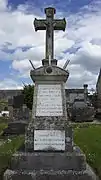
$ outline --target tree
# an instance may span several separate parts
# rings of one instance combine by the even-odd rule
[[[8,111],[8,107],[6,105],[4,108],[4,111]]]
[[[29,109],[32,110],[33,100],[34,86],[35,85],[25,85],[22,93],[23,93],[24,97],[24,102]]]

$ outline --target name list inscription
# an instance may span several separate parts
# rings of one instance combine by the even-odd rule
[[[62,101],[61,86],[60,84],[54,85],[45,85],[41,84],[43,85],[38,85],[37,100],[36,112],[36,116],[62,116],[63,114]]]
[[[55,130],[35,130],[34,133],[34,150],[52,150],[50,149],[56,150],[60,150],[58,151],[63,150],[64,152],[65,148],[65,131]]]

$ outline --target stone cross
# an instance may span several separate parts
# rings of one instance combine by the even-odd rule
[[[49,61],[49,57],[50,57],[52,61],[54,58],[54,42],[53,44],[54,40],[54,30],[61,30],[65,31],[66,23],[65,18],[61,19],[54,19],[54,15],[56,12],[56,10],[54,8],[50,7],[46,8],[45,9],[46,19],[41,19],[39,20],[35,18],[34,22],[35,30],[35,31],[40,30],[46,30],[46,48],[45,59]]]

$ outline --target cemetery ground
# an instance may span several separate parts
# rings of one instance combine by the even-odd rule
[[[75,123],[70,125],[73,127],[74,135],[74,140],[75,144],[77,144],[82,150],[85,154],[87,159],[88,164],[94,169],[96,173],[100,178],[101,180],[101,157],[100,159],[101,151],[101,125],[88,123],[79,123],[77,124]],[[2,176],[5,170],[9,167],[10,161],[12,154],[18,150],[24,142],[24,137],[25,136],[22,135],[18,136],[10,137],[4,140],[6,142],[0,145],[0,180],[2,180]],[[0,133],[4,127],[8,124],[5,123],[1,123],[0,126]]]

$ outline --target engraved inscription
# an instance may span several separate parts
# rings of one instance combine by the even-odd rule
[[[34,150],[53,150],[51,149],[56,150],[60,150],[58,151],[63,150],[64,152],[65,148],[65,131],[55,130],[35,130],[34,133]]]
[[[62,116],[63,114],[62,99],[61,89],[61,85],[59,84],[57,85],[38,85],[37,100],[36,112],[36,116]]]

